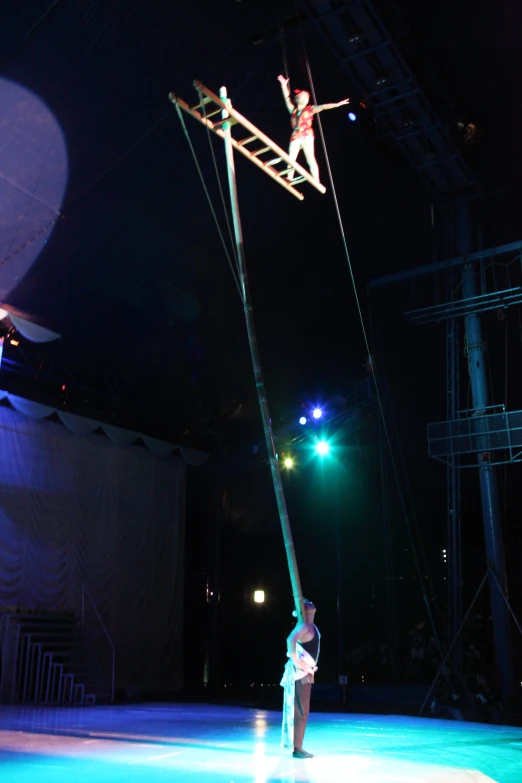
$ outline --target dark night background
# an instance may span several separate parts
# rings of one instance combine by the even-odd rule
[[[10,303],[35,316],[63,335],[60,345],[39,349],[38,359],[49,364],[58,350],[63,367],[110,372],[132,384],[153,409],[157,399],[168,400],[169,417],[145,415],[152,431],[210,451],[209,465],[190,473],[187,523],[185,672],[188,685],[201,684],[207,653],[213,676],[217,640],[221,683],[277,683],[284,661],[284,639],[291,626],[292,601],[281,533],[265,454],[241,305],[180,124],[167,96],[171,90],[192,103],[194,78],[216,91],[224,83],[236,108],[280,144],[286,144],[289,123],[276,78],[284,67],[279,41],[253,42],[294,15],[294,2],[169,3],[157,0],[60,0],[31,34],[24,38],[51,5],[49,0],[4,1],[0,37],[1,77],[23,85],[45,101],[64,131],[69,157],[69,178],[60,221],[33,267],[10,294]],[[425,586],[439,608],[437,620],[444,636],[446,599],[442,553],[446,540],[445,468],[427,456],[426,424],[446,419],[444,325],[415,326],[402,315],[407,310],[428,305],[444,290],[442,281],[388,287],[366,294],[370,278],[430,262],[437,252],[428,191],[390,141],[378,141],[369,111],[352,124],[341,108],[323,115],[324,129],[360,299],[383,392],[384,407],[415,540],[426,561]],[[375,404],[359,409],[336,431],[333,459],[320,462],[299,451],[296,469],[284,479],[304,592],[316,602],[323,641],[321,680],[334,682],[337,674],[336,563],[335,517],[338,499],[342,523],[342,557],[347,665],[354,682],[408,678],[408,632],[427,621],[402,508],[391,478],[389,492],[383,494],[379,467],[382,447]],[[334,397],[367,377],[367,355],[332,198],[308,190],[301,204],[242,159],[238,163],[238,189],[259,343],[274,424],[283,452],[303,405],[334,407]],[[482,129],[477,144],[465,153],[486,194],[477,206],[485,248],[521,239],[520,208],[522,114],[518,99],[520,11],[507,0],[496,3],[398,0],[376,3],[417,78],[449,125],[473,119]],[[504,322],[487,315],[493,401],[520,409],[521,332],[519,311],[512,307]],[[463,477],[465,603],[470,600],[485,568],[477,477],[471,471]],[[517,464],[499,472],[514,607],[519,608],[521,530]],[[359,97],[313,29],[305,25],[306,46],[320,102]],[[186,121],[215,204],[221,205],[206,132],[188,117]],[[292,86],[307,86],[302,44],[297,31],[285,39]],[[215,591],[215,524],[221,513],[219,637],[205,590]],[[35,399],[59,393],[61,378],[32,386]],[[385,495],[390,509],[390,549],[386,557],[382,503]],[[382,645],[390,645],[397,638],[396,665],[382,664]],[[254,607],[251,594],[256,587],[266,590],[266,605]],[[462,406],[468,404],[468,379],[462,359]],[[125,425],[131,413],[116,409],[110,414]],[[216,155],[225,183],[223,150],[216,141]],[[4,386],[22,382],[2,373]],[[390,615],[390,584],[396,608]]]

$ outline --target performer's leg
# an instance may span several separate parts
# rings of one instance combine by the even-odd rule
[[[319,168],[315,157],[314,146],[315,139],[313,134],[309,134],[303,138],[303,147],[305,156],[312,176],[318,181],[320,180]]]
[[[295,162],[298,156],[299,152],[301,148],[301,139],[295,139],[290,142],[288,154],[293,163]],[[288,181],[292,181],[294,174],[294,169],[290,169],[288,176]]]
[[[302,746],[310,708],[311,683],[305,682],[301,680],[297,680],[295,684],[294,728],[294,751],[302,750]]]

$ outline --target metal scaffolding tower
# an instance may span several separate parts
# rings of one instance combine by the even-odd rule
[[[461,505],[460,456],[453,453],[447,461],[446,470],[447,504],[447,549],[450,555],[446,557],[447,567],[448,595],[448,629],[450,638],[457,639],[463,613],[462,589],[463,585],[462,564]],[[446,352],[447,420],[455,420],[460,409],[460,345],[459,322],[455,319],[448,319],[446,323]],[[453,655],[453,672],[456,680],[461,681],[463,660],[462,649],[462,637],[456,643]],[[452,269],[446,273],[447,280],[446,294],[448,303],[454,302],[458,281],[456,270]]]

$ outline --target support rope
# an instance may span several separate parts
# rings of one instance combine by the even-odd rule
[[[236,275],[239,280],[239,271],[237,255],[231,226],[223,190],[220,176],[209,127],[205,125],[214,168],[226,222],[235,265]],[[198,87],[198,94],[204,118],[207,119],[206,114],[206,110],[204,102],[204,95]]]
[[[415,566],[427,613],[440,656],[444,657],[438,632],[434,620],[430,604],[424,587],[424,583],[417,553],[417,547],[413,535],[402,488],[399,477],[398,470],[392,447],[391,440],[385,417],[381,394],[374,368],[372,372],[378,405],[383,424],[383,429],[388,448],[396,482],[400,501],[414,557]],[[363,314],[347,243],[346,235],[340,209],[320,115],[318,114],[317,119],[331,187],[346,260],[353,289],[358,314],[361,325],[367,356],[372,354]],[[306,67],[313,104],[318,104],[305,41],[301,23],[300,25],[301,35]]]
[[[234,263],[229,253],[212,201],[210,194],[207,188],[203,174],[193,145],[187,130],[181,110],[176,102],[175,106],[183,131],[188,143],[210,208],[213,217],[227,258],[234,281],[241,299],[243,302],[243,297]]]
[[[21,245],[0,261],[0,268],[22,251],[55,225],[60,220],[80,201],[129,155],[152,133],[156,130],[159,126],[173,111],[171,107],[154,123],[114,161],[83,191],[54,218],[47,223]],[[61,0],[56,0],[53,5],[48,8],[38,21],[0,64],[0,69],[7,61],[45,20]],[[234,47],[232,50],[228,50],[225,55],[215,62],[209,71],[212,72],[235,52],[238,47]],[[248,73],[238,89],[237,93],[241,92],[251,78],[252,74],[264,58],[260,56],[260,61]]]
[[[442,661],[432,684],[418,713],[418,717],[421,715],[439,679],[441,673],[442,673],[458,639],[471,613],[489,575],[491,571],[491,567],[489,565],[471,603],[461,624],[448,650],[446,655]]]
[[[83,191],[74,199],[60,212],[58,212],[56,217],[47,223],[25,242],[0,261],[1,268],[20,252],[33,242],[40,236],[47,231],[59,220],[63,219],[93,189],[102,181],[129,155],[152,133],[157,129],[166,118],[170,116],[172,112],[172,108],[170,108],[154,123],[114,161]]]
[[[519,632],[522,637],[522,627],[514,611],[504,590],[501,586],[497,577],[496,573],[492,570],[492,575],[495,582],[508,609]]]
[[[279,38],[281,45],[281,51],[283,63],[284,72],[286,79],[290,79],[288,65],[286,48],[284,38],[284,28],[281,23],[279,13],[278,11],[277,18],[278,28],[279,34]]]
[[[0,64],[0,68],[3,69],[6,64],[18,51],[33,33],[35,32],[61,1],[62,0],[55,0],[51,4],[9,53],[3,59]]]
[[[462,622],[452,642],[444,659],[440,665],[434,680],[429,690],[419,711],[418,716],[421,715],[434,689],[452,651],[475,605],[489,575],[491,575],[522,637],[522,627],[514,611],[504,590],[500,584],[494,569],[489,565]]]

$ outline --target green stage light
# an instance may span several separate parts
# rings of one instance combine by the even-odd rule
[[[316,450],[318,454],[322,456],[326,456],[329,452],[330,448],[328,443],[326,441],[322,440],[316,444]]]

